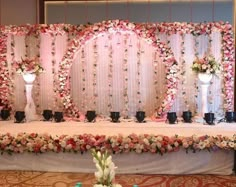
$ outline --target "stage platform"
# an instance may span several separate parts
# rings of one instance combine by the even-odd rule
[[[53,137],[63,135],[70,135],[68,136],[87,134],[111,136],[119,135],[127,136],[131,134],[145,134],[164,135],[170,137],[176,135],[188,137],[193,135],[202,136],[206,135],[213,136],[221,135],[231,137],[236,133],[236,123],[222,123],[210,126],[197,123],[180,123],[172,125],[161,122],[154,122],[147,120],[147,123],[137,123],[127,120],[120,123],[112,123],[108,121],[99,120],[95,123],[89,123],[69,121],[59,123],[51,122],[37,121],[26,123],[15,123],[12,121],[0,121],[0,134],[10,133],[12,135],[16,135],[23,132],[28,133],[37,133],[41,134],[46,133]],[[112,155],[115,163],[118,166],[117,173],[128,173],[165,174],[210,174],[229,175],[233,173],[234,161],[234,150],[219,150],[210,152],[205,149],[195,153],[187,152],[182,148],[176,152],[166,153],[164,155],[149,153],[137,153],[133,152],[117,154]],[[89,152],[83,153],[61,153],[47,152],[42,154],[26,153],[13,153],[12,155],[4,154],[0,156],[0,170],[24,170],[43,171],[78,172],[95,172],[95,167]]]

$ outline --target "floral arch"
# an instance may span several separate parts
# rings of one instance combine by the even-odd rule
[[[75,104],[74,104],[71,96],[71,92],[69,80],[70,67],[71,67],[77,51],[88,41],[100,35],[108,33],[120,32],[121,31],[126,33],[129,32],[134,33],[138,36],[146,40],[150,44],[158,51],[163,62],[164,62],[167,74],[166,79],[166,84],[167,90],[161,105],[156,112],[155,117],[163,117],[165,114],[172,106],[177,89],[177,63],[171,50],[156,37],[155,29],[149,29],[143,24],[135,24],[127,21],[119,20],[109,21],[105,21],[91,25],[79,33],[72,41],[67,50],[67,51],[59,65],[59,73],[58,71],[59,78],[59,87],[57,91],[59,95],[62,100],[65,111],[68,115],[74,117],[78,117],[81,115],[79,110]]]

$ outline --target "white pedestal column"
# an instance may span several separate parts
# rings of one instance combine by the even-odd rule
[[[32,97],[32,93],[33,83],[36,77],[36,75],[34,74],[25,74],[24,73],[23,78],[26,84],[25,85],[26,91],[26,95],[27,103],[25,109],[26,120],[27,122],[37,120],[36,108]]]
[[[205,113],[208,113],[209,112],[208,107],[207,94],[208,96],[208,90],[210,83],[210,82],[212,78],[212,74],[200,73],[198,75],[198,79],[200,80],[201,84],[201,111],[199,115],[200,116],[203,118]]]

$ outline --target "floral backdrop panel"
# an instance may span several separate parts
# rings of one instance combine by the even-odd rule
[[[68,74],[70,84],[70,88],[64,88],[69,90],[74,103],[83,113],[89,110],[96,110],[98,114],[104,115],[108,115],[110,111],[120,111],[123,117],[130,117],[134,116],[137,110],[144,110],[148,116],[152,115],[159,106],[163,104],[163,99],[169,88],[165,87],[169,71],[168,73],[160,57],[160,51],[156,50],[147,42],[134,33],[118,32],[100,35],[81,44],[81,48],[77,51],[74,51],[68,47],[75,36],[86,34],[82,32],[85,26],[59,25],[41,25],[39,30],[28,25],[24,27],[13,26],[5,29],[10,33],[1,36],[1,51],[3,51],[0,59],[6,59],[7,63],[6,67],[9,73],[10,78],[7,96],[11,105],[14,110],[22,110],[25,106],[25,93],[24,82],[21,76],[14,71],[13,63],[24,58],[32,59],[37,58],[37,63],[41,63],[46,72],[39,75],[34,83],[33,95],[37,108],[39,114],[45,109],[63,110],[61,99],[57,89],[60,81],[58,77],[59,66],[66,52],[77,53],[74,58],[70,73]],[[207,100],[209,111],[216,113],[217,116],[222,116],[225,111],[233,108],[233,67],[232,63],[234,60],[232,37],[229,24],[209,23],[191,25],[189,24],[179,23],[175,25],[168,23],[167,26],[164,24],[151,25],[147,33],[155,32],[157,37],[164,43],[170,47],[178,64],[178,87],[174,104],[171,108],[171,111],[176,111],[180,116],[184,110],[191,110],[194,114],[198,114],[201,107],[201,90],[197,75],[192,70],[192,65],[196,58],[202,58],[212,55],[216,61],[221,65],[222,71],[218,76],[214,75],[209,87]],[[166,26],[171,29],[165,31]],[[145,26],[141,24],[136,26],[141,27]],[[158,33],[154,30],[158,28]],[[1,87],[6,86],[2,84]]]

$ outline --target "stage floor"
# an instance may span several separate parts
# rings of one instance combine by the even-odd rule
[[[221,123],[214,125],[204,125],[200,123],[180,123],[172,125],[161,122],[146,121],[148,122],[144,123],[137,123],[133,121],[128,122],[112,123],[109,121],[101,121],[94,123],[77,122],[73,121],[67,121],[59,123],[51,122],[40,121],[36,121],[24,123],[15,123],[12,121],[0,121],[0,134],[9,133],[15,135],[22,132],[31,133],[47,133],[53,136],[58,135],[67,135],[84,134],[84,133],[96,135],[107,135],[107,136],[120,134],[124,135],[128,135],[133,133],[138,134],[150,134],[170,136],[178,135],[183,136],[189,136],[196,135],[200,136],[205,135],[214,136],[219,135],[232,137],[236,132],[236,123]]]

